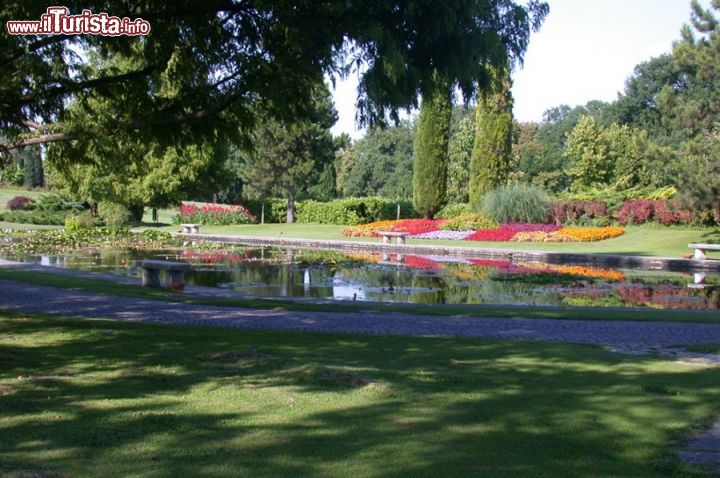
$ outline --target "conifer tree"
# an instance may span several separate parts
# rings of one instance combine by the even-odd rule
[[[512,124],[513,120],[512,111],[513,102],[510,90],[511,84],[509,64],[502,68],[490,70],[490,86],[479,98],[476,114],[476,134],[470,166],[469,196],[471,205],[478,209],[484,194],[506,182],[508,176],[512,150]]]
[[[428,218],[432,218],[446,203],[447,160],[452,103],[450,86],[447,81],[437,79],[430,92],[423,95],[414,143],[413,182],[413,203],[416,211]]]

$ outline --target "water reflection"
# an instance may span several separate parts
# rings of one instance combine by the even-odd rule
[[[194,265],[187,278],[189,284],[229,288],[250,296],[301,297],[324,299],[395,302],[425,304],[506,304],[572,306],[623,306],[686,309],[720,309],[720,277],[704,273],[686,274],[669,272],[608,269],[575,265],[564,265],[428,256],[359,253],[353,254],[313,250],[287,250],[265,247],[235,247],[228,249],[188,249],[145,251],[95,250],[81,254],[30,256],[13,259],[36,263],[46,266],[98,271],[136,277],[139,273],[136,262],[141,259],[186,260]]]

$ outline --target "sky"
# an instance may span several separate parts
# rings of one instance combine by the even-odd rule
[[[636,65],[651,58],[671,51],[673,42],[679,39],[682,26],[690,21],[690,0],[548,0],[550,12],[539,32],[533,33],[522,67],[517,67],[513,74],[514,116],[521,122],[542,120],[543,112],[552,107],[564,104],[575,106],[596,99],[612,102],[623,89],[625,81],[632,73]],[[347,80],[338,82],[333,94],[339,119],[333,129],[333,134],[347,133],[357,139],[364,133],[355,127],[355,107],[357,76],[352,74]],[[710,0],[703,0],[702,4],[707,6]]]

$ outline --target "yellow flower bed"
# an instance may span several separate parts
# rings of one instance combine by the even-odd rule
[[[346,228],[341,232],[342,236],[351,237],[376,237],[380,231],[390,231],[398,221],[394,220],[385,220]]]
[[[515,235],[511,240],[518,242],[587,242],[604,240],[622,235],[625,231],[623,227],[613,226],[607,227],[591,227],[587,228],[573,227],[567,227],[555,232],[550,233],[541,231],[525,232],[521,232]]]

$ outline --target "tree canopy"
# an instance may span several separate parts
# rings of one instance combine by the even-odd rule
[[[116,135],[127,134],[169,142],[181,137],[222,134],[239,142],[261,113],[289,121],[311,108],[312,88],[327,75],[335,78],[361,66],[358,120],[366,125],[397,117],[399,109],[416,106],[418,95],[429,88],[433,75],[439,72],[468,99],[487,84],[486,67],[503,63],[507,57],[521,62],[532,29],[538,27],[549,10],[546,2],[531,0],[524,6],[512,0],[463,0],[440,2],[413,0],[405,2],[328,0],[301,2],[227,0],[189,0],[181,3],[155,0],[77,1],[65,2],[72,14],[83,9],[148,20],[153,30],[147,37],[107,37],[88,35],[0,36],[0,70],[4,79],[0,86],[0,126],[11,139],[0,148],[5,151],[26,145],[70,140],[93,134]],[[10,0],[3,4],[0,23],[12,19],[38,19],[45,11],[44,3]],[[92,128],[67,113],[68,104],[80,105],[95,122]],[[87,103],[87,98],[104,97],[112,114],[98,116]],[[106,63],[89,64],[90,57],[113,59]]]

